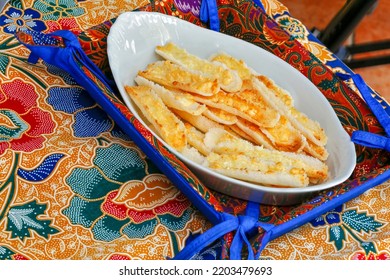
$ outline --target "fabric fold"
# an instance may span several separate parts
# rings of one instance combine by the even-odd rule
[[[387,136],[388,137],[364,131],[353,131],[351,139],[354,143],[364,146],[372,148],[383,149],[390,151],[390,117],[384,108],[373,96],[371,90],[367,85],[361,76],[357,74],[346,74],[338,73],[339,77],[344,80],[352,79],[364,99],[370,108],[372,112],[376,117],[383,128]]]

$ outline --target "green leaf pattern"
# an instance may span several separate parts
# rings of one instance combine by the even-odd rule
[[[0,74],[1,72],[4,76],[5,75],[7,71],[6,71],[10,61],[9,57],[0,53]]]
[[[361,232],[363,231],[367,233],[372,232],[377,232],[379,227],[383,226],[383,224],[375,220],[376,219],[372,216],[368,216],[367,213],[359,213],[355,210],[351,210],[347,211],[342,214],[342,218],[343,222],[349,226],[351,228],[356,231]]]
[[[11,208],[8,213],[7,220],[7,231],[10,231],[12,235],[12,238],[18,238],[23,241],[27,238],[31,236],[31,232],[33,231],[46,238],[50,235],[60,232],[55,228],[51,226],[51,220],[47,220],[38,218],[38,216],[43,215],[46,209],[46,204],[39,204],[35,201],[32,201],[20,206],[16,206]]]
[[[6,247],[2,246],[0,246],[0,260],[10,260],[12,259],[12,255],[13,255],[16,253]]]
[[[330,227],[329,232],[329,234],[330,242],[334,242],[335,247],[336,245],[337,250],[341,250],[343,246],[343,243],[346,239],[345,233],[344,229],[340,226],[336,225],[338,226],[334,226]]]

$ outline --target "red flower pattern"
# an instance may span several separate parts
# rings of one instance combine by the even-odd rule
[[[376,254],[371,252],[367,255],[363,252],[355,252],[351,257],[352,260],[390,260],[390,255],[389,253],[385,251],[382,251]]]
[[[183,194],[179,193],[176,197],[172,198],[160,205],[156,205],[155,209],[143,210],[129,207],[125,204],[116,203],[114,200],[117,196],[119,191],[115,190],[117,191],[113,191],[107,195],[105,201],[102,206],[103,211],[109,215],[114,217],[120,220],[123,220],[127,218],[131,218],[134,222],[139,223],[152,219],[156,218],[157,216],[166,214],[168,213],[180,217],[186,209],[190,206],[190,202]]]
[[[11,82],[2,84],[0,87],[0,147],[0,155],[4,153],[6,149],[10,148],[16,151],[30,152],[37,149],[42,148],[45,139],[44,134],[51,134],[54,130],[55,124],[52,120],[50,113],[44,111],[39,108],[37,102],[38,96],[33,86],[19,79],[16,79]]]
[[[49,32],[53,32],[59,30],[69,30],[76,35],[79,35],[82,31],[76,20],[73,18],[63,18],[56,21],[51,21],[53,20],[46,21],[46,25],[48,26],[49,30]]]

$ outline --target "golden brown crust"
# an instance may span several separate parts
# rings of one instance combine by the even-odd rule
[[[275,187],[303,187],[324,182],[328,177],[328,168],[324,161],[329,157],[325,146],[327,139],[325,133],[318,123],[295,108],[293,100],[289,93],[275,84],[273,80],[256,73],[243,62],[225,54],[219,54],[213,57],[210,62],[192,55],[172,44],[157,47],[156,51],[168,60],[149,64],[145,70],[141,70],[135,80],[140,86],[126,87],[127,92],[152,125],[151,129],[155,130],[167,143],[187,157],[222,174],[238,179]],[[232,93],[220,88],[224,80],[223,76],[227,68],[240,76],[241,86]]]
[[[169,42],[162,46],[156,46],[156,53],[168,60],[169,60],[181,66],[190,71],[195,71],[200,72],[207,76],[217,80],[222,88],[226,91],[231,92],[238,91],[241,87],[242,81],[237,72],[229,68],[222,64],[218,63],[214,63],[210,61],[203,59],[189,53],[184,49],[171,42]]]
[[[187,140],[185,128],[183,123],[169,110],[158,96],[151,88],[144,86],[133,86],[135,87],[125,86],[126,91],[142,112],[147,119],[154,127],[163,139],[174,148],[180,151],[187,145]]]
[[[145,70],[139,71],[138,75],[139,75],[154,82],[165,86],[174,88],[206,96],[211,96],[218,92],[220,88],[217,80],[198,73],[192,72],[187,71],[182,67],[169,61],[159,61],[148,65],[148,66]]]

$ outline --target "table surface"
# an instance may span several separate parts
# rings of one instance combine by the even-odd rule
[[[13,1],[6,5],[0,16],[0,259],[163,259],[173,256],[191,240],[211,227],[211,223],[140,151],[107,115],[69,75],[45,63],[27,64],[28,51],[15,40],[14,34],[18,29],[25,28],[46,33],[61,29],[69,29],[78,35],[85,31],[100,34],[108,30],[90,28],[116,17],[120,14],[146,5],[149,1],[82,1],[68,0],[60,4],[54,1],[37,0]],[[310,222],[271,241],[261,253],[261,259],[390,259],[390,182],[385,182]],[[309,34],[301,22],[290,16],[287,7],[274,0],[261,0],[266,12],[308,50],[324,63],[328,63],[335,59],[329,51],[319,43],[308,39]],[[196,258],[210,258],[221,250],[221,244],[217,243]],[[131,164],[143,178],[135,181],[127,171]],[[191,12],[178,5],[175,14],[179,17]],[[230,206],[233,212],[238,214],[245,206],[239,204]],[[279,207],[268,207],[261,210],[273,212],[281,211]],[[166,5],[167,1],[154,1],[155,5]],[[133,193],[127,193],[130,184],[134,189]],[[91,45],[99,45],[99,41],[91,41]],[[127,161],[122,158],[133,158],[132,162]],[[190,2],[196,6],[197,1]]]

